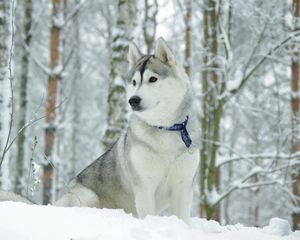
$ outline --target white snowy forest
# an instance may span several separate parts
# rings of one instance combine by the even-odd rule
[[[40,204],[47,204],[53,201],[72,178],[113,144],[126,126],[129,111],[125,97],[124,77],[128,68],[127,56],[129,42],[134,41],[146,53],[152,53],[155,40],[161,36],[166,40],[184,66],[192,82],[197,100],[201,128],[194,130],[201,133],[200,163],[194,186],[195,194],[192,215],[217,221],[224,225],[240,223],[247,226],[267,226],[271,218],[278,217],[288,220],[294,231],[300,228],[300,0],[132,0],[0,0],[0,189],[20,194]]]

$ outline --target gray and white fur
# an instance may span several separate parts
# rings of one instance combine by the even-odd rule
[[[194,96],[190,81],[173,53],[162,38],[158,38],[154,55],[143,55],[133,43],[129,46],[129,62],[130,68],[127,78],[127,97],[133,111],[130,118],[126,131],[111,148],[80,173],[69,185],[62,196],[54,205],[61,206],[83,206],[103,208],[123,208],[127,213],[131,213],[140,218],[144,218],[147,214],[156,215],[169,206],[173,214],[188,222],[192,203],[193,189],[192,185],[199,161],[198,149],[199,135],[197,115],[194,109]],[[193,144],[188,149],[181,138],[180,132],[160,129],[159,126],[170,126],[184,121],[187,115],[190,118],[186,127]]]

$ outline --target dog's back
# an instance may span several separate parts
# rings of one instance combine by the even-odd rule
[[[34,204],[33,202],[19,195],[15,194],[11,192],[0,191],[0,201],[6,201],[21,202],[29,204]]]
[[[121,208],[128,212],[135,213],[133,194],[130,187],[127,185],[129,184],[127,179],[124,175],[123,167],[126,160],[124,157],[126,148],[123,143],[124,137],[125,136],[121,136],[117,143],[110,149],[101,156],[79,174],[76,179],[77,183],[78,183],[92,190],[96,193],[99,198],[101,208]]]

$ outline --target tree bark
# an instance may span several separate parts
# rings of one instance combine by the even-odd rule
[[[76,16],[75,23],[75,31],[76,51],[75,55],[76,61],[76,70],[75,68],[76,73],[75,77],[72,83],[72,87],[73,107],[73,115],[72,119],[73,119],[72,139],[71,172],[71,176],[75,176],[76,172],[76,168],[77,156],[79,155],[77,151],[78,147],[78,137],[77,133],[79,129],[80,125],[80,119],[79,121],[80,113],[80,97],[78,93],[79,89],[79,84],[78,84],[80,81],[82,76],[81,71],[82,67],[81,58],[81,48],[80,27],[80,23],[79,12]],[[79,4],[81,0],[77,0],[77,4]]]
[[[293,52],[291,68],[292,77],[291,82],[291,88],[292,94],[291,98],[292,120],[292,153],[299,152],[300,150],[300,131],[299,133],[300,122],[299,117],[300,119],[299,105],[300,107],[299,94],[299,87],[300,73],[299,75],[300,67],[300,53],[299,55],[300,48],[300,44],[299,40],[295,39],[293,45],[294,52]],[[300,228],[300,172],[300,167],[292,170],[292,178],[293,182],[292,187],[292,191],[295,197],[294,206],[294,210],[292,214],[293,224],[293,228],[299,230]],[[294,27],[293,31],[299,31],[300,27],[300,18],[299,20],[300,12],[300,0],[293,0],[293,7]]]
[[[189,77],[191,76],[191,35],[191,28],[192,10],[192,0],[188,0],[186,3],[186,7],[185,11],[186,11],[184,16],[185,30],[185,62],[184,66],[185,70]]]
[[[14,17],[11,13],[13,6],[11,1],[4,0],[0,0],[0,183],[1,189],[8,190],[10,184],[9,175],[9,160],[8,162],[9,155],[6,151],[7,142],[9,138],[10,132],[10,121],[12,121],[11,111],[11,107],[12,101],[11,102],[12,95],[11,97],[10,81],[12,81],[10,74],[9,75],[10,69],[9,62],[11,57],[10,54],[10,47],[12,47],[13,42],[10,42],[13,32],[11,19]]]
[[[112,43],[112,53],[109,88],[107,120],[107,127],[102,142],[105,149],[110,147],[116,142],[127,123],[126,117],[127,109],[127,104],[125,90],[125,78],[127,71],[127,58],[129,42],[131,39],[131,34],[135,26],[135,10],[136,5],[135,0],[118,0],[117,19],[115,32],[113,30]]]
[[[61,64],[59,46],[60,48],[60,34],[61,30],[59,25],[57,21],[59,14],[62,14],[62,11],[64,2],[61,0],[52,0],[52,20],[50,42],[50,68],[52,71],[52,73],[48,80],[48,87],[47,106],[46,110],[47,116],[46,118],[47,126],[45,130],[45,155],[48,163],[45,164],[43,168],[44,171],[43,176],[43,204],[47,204],[50,202],[51,198],[52,179],[53,173],[53,167],[50,163],[52,159],[53,148],[55,140],[55,134],[56,128],[55,124],[56,114],[56,102],[57,98],[58,84],[61,78],[60,74],[57,74],[54,70],[58,68],[59,64]]]
[[[29,57],[27,52],[26,47],[30,48],[31,34],[30,32],[32,20],[32,0],[24,0],[24,23],[23,27],[24,31],[24,42],[25,46],[23,49],[21,63],[21,72],[19,100],[20,103],[19,108],[19,120],[18,129],[21,129],[26,123],[27,101],[27,91],[28,73]],[[15,181],[14,192],[18,194],[22,194],[22,185],[23,171],[25,156],[24,146],[25,142],[25,133],[26,129],[24,129],[18,138],[17,145],[17,156],[16,167],[17,169],[15,177]]]
[[[147,54],[150,54],[153,49],[153,44],[155,40],[157,23],[156,17],[158,13],[158,4],[157,0],[152,0],[152,4],[150,0],[144,0],[144,13],[143,30],[143,34],[144,38],[147,48]]]
[[[203,58],[203,64],[204,68],[202,74],[202,94],[203,98],[202,103],[202,138],[204,139],[200,152],[201,159],[200,170],[200,192],[201,196],[200,211],[201,216],[210,219],[219,220],[220,216],[219,208],[219,204],[216,205],[212,204],[210,197],[219,187],[219,172],[216,166],[216,161],[218,146],[212,142],[219,142],[220,126],[223,109],[224,100],[218,98],[225,89],[225,84],[221,82],[221,78],[218,74],[218,64],[216,58],[218,54],[217,28],[218,26],[217,20],[218,14],[216,7],[216,2],[213,0],[207,0],[205,5],[204,12],[204,22],[203,26],[204,36],[203,44],[205,51]]]
[[[206,217],[205,210],[205,196],[206,192],[205,190],[206,174],[206,170],[208,159],[208,144],[206,141],[202,141],[200,152],[200,195],[201,199],[200,204],[200,217]],[[203,139],[208,139],[208,121],[207,123],[209,113],[208,108],[208,73],[206,69],[203,69],[202,74],[202,94],[203,98],[202,99],[202,104],[201,127],[201,133]],[[203,47],[205,50],[208,49],[208,41],[209,37],[208,33],[209,29],[208,22],[208,14],[207,5],[204,9],[203,20]],[[203,66],[206,66],[208,62],[208,55],[204,53],[203,58]]]

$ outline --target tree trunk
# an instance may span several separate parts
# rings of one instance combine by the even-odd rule
[[[20,101],[19,110],[19,122],[18,129],[21,129],[26,123],[27,101],[27,91],[28,73],[29,57],[26,49],[25,48],[30,46],[31,36],[30,32],[32,20],[32,0],[24,0],[24,26],[23,24],[24,31],[24,42],[25,46],[22,53],[21,68],[20,90],[19,103]],[[17,146],[17,155],[16,170],[14,192],[18,194],[22,194],[22,185],[23,171],[25,156],[24,146],[25,142],[25,128],[18,137]]]
[[[202,102],[202,137],[204,140],[200,152],[201,159],[200,170],[200,189],[201,199],[200,212],[201,216],[210,219],[219,220],[219,205],[214,205],[214,204],[210,196],[219,189],[219,172],[216,166],[216,161],[218,145],[214,143],[219,141],[220,128],[220,124],[223,110],[224,100],[218,98],[225,89],[225,85],[222,81],[221,77],[217,74],[218,66],[216,58],[218,53],[217,30],[217,15],[216,2],[213,0],[207,0],[204,9],[204,37],[203,44],[206,51],[203,57],[203,64],[204,68],[202,74],[202,93],[203,97]]]
[[[300,63],[300,53],[299,55],[300,48],[300,44],[299,40],[295,39],[293,46],[294,52],[292,58],[291,73],[292,71],[291,88],[292,94],[291,98],[292,118],[292,153],[300,152],[300,133],[299,131],[300,123],[299,116],[300,118],[299,109],[300,111],[299,104],[299,83],[300,77],[299,73]],[[298,166],[298,168],[292,170],[292,176],[293,182],[292,191],[296,199],[294,203],[294,210],[292,214],[293,224],[293,228],[299,230],[300,228],[300,173],[299,175],[300,170]],[[299,21],[300,11],[300,0],[293,0],[293,7],[294,27],[294,31],[299,31],[300,27]]]
[[[144,0],[144,13],[143,30],[143,34],[144,38],[147,48],[147,54],[150,54],[153,49],[153,44],[155,40],[157,23],[156,17],[158,13],[158,4],[157,0]]]
[[[206,174],[206,170],[208,159],[208,144],[206,141],[202,141],[202,144],[200,150],[200,185],[199,183],[200,189],[200,217],[206,217],[205,208],[205,198],[206,190],[205,192]],[[203,95],[202,102],[201,127],[201,133],[203,139],[208,139],[208,121],[207,123],[209,113],[208,108],[208,73],[206,69],[203,69],[202,74],[202,97]],[[208,12],[207,7],[205,7],[203,17],[203,47],[205,50],[208,49],[208,41],[209,37],[208,33],[209,29],[208,22]],[[203,58],[203,66],[206,66],[208,62],[208,55],[204,53]]]
[[[110,75],[107,120],[107,127],[102,142],[106,150],[113,145],[112,144],[116,142],[127,123],[126,117],[127,109],[127,104],[125,92],[125,78],[127,71],[127,58],[129,42],[131,39],[131,34],[135,26],[135,0],[118,0],[117,19],[116,28],[113,32],[112,41],[112,55]]]
[[[60,32],[61,30],[58,22],[57,22],[59,14],[62,14],[62,11],[64,2],[61,0],[52,0],[52,20],[50,42],[50,69],[53,71],[51,75],[48,80],[48,86],[47,107],[46,111],[47,115],[46,119],[47,125],[45,132],[45,155],[48,163],[45,164],[43,168],[44,171],[43,176],[43,204],[47,204],[50,202],[51,198],[52,179],[53,173],[53,168],[50,163],[52,159],[53,148],[55,139],[55,134],[56,128],[55,124],[56,114],[56,105],[58,85],[59,81],[61,78],[60,74],[52,70],[57,70],[61,64],[59,46],[60,48]]]
[[[12,46],[11,38],[13,30],[11,20],[13,16],[11,16],[11,11],[13,7],[11,1],[4,0],[0,0],[0,183],[1,189],[8,190],[10,184],[9,181],[9,167],[8,160],[9,156],[5,149],[9,136],[9,127],[11,119],[11,98],[10,81],[11,81],[9,72],[10,50]]]
[[[192,0],[188,0],[186,3],[185,14],[184,18],[185,28],[185,62],[184,66],[185,70],[189,77],[190,77],[191,73],[191,32],[191,27],[192,9]]]
[[[81,48],[80,29],[80,25],[79,12],[76,16],[75,21],[75,31],[76,51],[75,55],[76,61],[76,70],[75,68],[76,74],[74,79],[72,82],[72,87],[73,109],[73,115],[72,117],[73,121],[72,136],[71,169],[71,176],[75,176],[76,172],[76,168],[77,156],[79,155],[77,151],[78,147],[78,138],[77,133],[79,129],[80,125],[80,119],[79,121],[80,113],[80,97],[78,93],[79,89],[79,83],[81,79],[82,75],[81,74]],[[77,0],[77,4],[79,4],[81,0]]]

